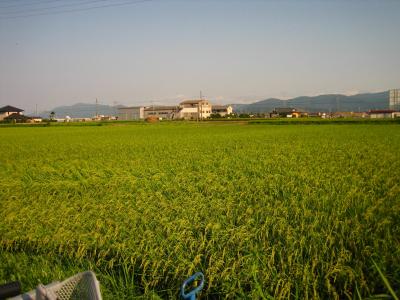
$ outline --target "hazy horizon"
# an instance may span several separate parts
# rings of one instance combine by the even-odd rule
[[[3,0],[0,4],[0,105],[14,105],[32,113],[38,105],[38,111],[49,110],[58,106],[79,103],[94,103],[97,97],[100,103],[109,105],[172,104],[187,98],[198,98],[200,89],[205,97],[216,103],[247,103],[270,98],[284,99],[322,94],[352,94],[384,91],[399,87],[400,69],[400,42],[398,37],[400,1],[242,1],[231,0],[199,1],[154,0],[150,1],[114,1],[102,0],[102,4],[113,6],[93,9],[96,1],[58,1],[37,2],[30,0],[11,1]],[[68,9],[81,11],[64,13]]]
[[[313,97],[317,96],[337,94],[338,95],[352,96],[361,94],[378,93],[388,92],[388,90],[384,90],[386,91],[367,92],[347,94],[331,93],[327,94],[305,95],[301,95],[285,99],[273,97],[264,98],[260,99],[244,101],[239,101],[226,103],[222,103],[217,101],[210,101],[214,104],[250,104],[261,101],[275,99],[284,100],[284,101],[288,100],[292,100],[296,98],[305,96],[306,97]],[[104,105],[112,107],[123,106],[127,107],[132,106],[147,106],[156,105],[160,106],[167,105],[177,105],[183,100],[187,98],[183,98],[181,99],[175,99],[175,103],[173,99],[167,102],[163,101],[159,101],[139,102],[132,104],[112,103],[112,104],[104,102],[103,103],[99,101],[97,103],[99,106]],[[96,105],[96,101],[83,101],[79,102],[65,104],[61,104],[47,109],[42,110],[38,110],[38,114],[41,114],[52,111],[53,109],[63,107],[69,107],[77,105]],[[34,114],[36,111],[28,111],[24,113],[30,114]],[[192,98],[200,98],[195,96]]]

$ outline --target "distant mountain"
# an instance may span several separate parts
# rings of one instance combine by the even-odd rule
[[[349,96],[338,94],[330,94],[311,97],[303,96],[294,98],[287,100],[283,100],[272,98],[249,104],[233,104],[233,110],[236,112],[256,113],[271,112],[274,108],[281,107],[291,107],[305,110],[311,112],[325,112],[348,111],[358,112],[359,111],[367,111],[371,109],[389,109],[389,92],[385,90],[385,92],[360,94]]]
[[[63,118],[67,116],[73,118],[77,118],[92,117],[96,115],[96,111],[100,115],[115,115],[117,110],[118,106],[112,107],[114,106],[95,104],[82,103],[78,103],[70,106],[63,106],[57,107],[49,111],[41,112],[40,116],[44,118],[48,118],[50,113],[54,110],[56,118]]]

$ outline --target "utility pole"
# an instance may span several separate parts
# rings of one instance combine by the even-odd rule
[[[98,100],[96,97],[96,120],[98,117]]]
[[[199,105],[200,105],[198,102],[197,107],[197,122],[199,122],[199,112],[200,114],[199,109]]]
[[[199,105],[200,107],[199,118],[202,119],[202,102],[201,102],[203,99],[203,95],[201,89],[200,92],[200,100]]]
[[[35,116],[37,116],[38,115],[37,104],[35,106]]]
[[[118,116],[117,111],[117,101],[113,101],[114,114],[114,118],[115,116],[117,119],[117,114]]]

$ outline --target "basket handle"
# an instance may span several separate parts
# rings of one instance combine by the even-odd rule
[[[204,277],[203,273],[199,272],[196,273],[184,281],[184,282],[181,287],[181,295],[183,299],[188,300],[195,300],[196,298],[196,294],[200,292],[204,286]],[[186,293],[185,290],[185,289],[188,285],[192,283],[197,280],[200,280],[200,282],[198,286]]]

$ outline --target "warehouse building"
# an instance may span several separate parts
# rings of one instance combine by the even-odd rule
[[[117,111],[118,116],[118,120],[139,120],[144,119],[144,107],[120,107],[122,108],[118,108],[118,113]]]
[[[162,119],[166,119],[170,120],[179,118],[179,107],[175,106],[152,106],[148,107],[144,107],[144,118],[147,118],[151,116],[156,117],[162,120]]]

